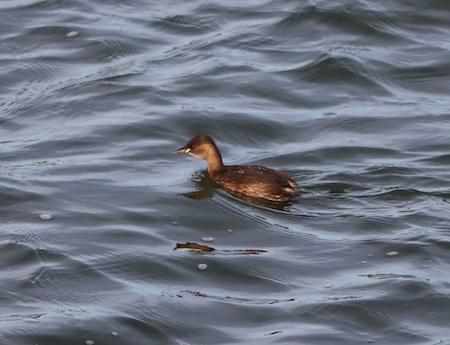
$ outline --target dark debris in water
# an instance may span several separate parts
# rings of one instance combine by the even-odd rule
[[[359,275],[362,277],[366,277],[372,279],[379,279],[377,280],[386,279],[413,279],[417,277],[413,275],[402,274],[386,273],[378,273],[376,274],[364,274]]]
[[[295,301],[295,298],[278,299],[256,298],[232,297],[234,296],[219,296],[205,293],[198,291],[185,290],[184,293],[187,293],[197,297],[207,298],[227,302],[258,304],[275,304],[287,302],[291,302]]]
[[[335,296],[330,298],[329,298],[326,300],[333,301],[343,301],[356,300],[362,298],[358,296]]]
[[[215,251],[216,249],[212,247],[205,245],[200,244],[193,242],[188,242],[184,243],[176,243],[175,250],[180,249],[188,249],[192,252],[205,253],[209,253]]]
[[[14,314],[10,315],[3,319],[4,318],[0,318],[0,322],[3,321],[15,321],[27,319],[37,320],[38,319],[45,315],[45,313],[36,313],[32,314]]]
[[[184,243],[176,243],[174,250],[182,249],[186,249],[194,253],[205,254],[209,254],[213,252],[218,254],[231,255],[258,255],[267,252],[266,250],[256,249],[247,249],[225,250],[219,250],[215,248],[206,245],[200,244],[193,242],[188,242]]]

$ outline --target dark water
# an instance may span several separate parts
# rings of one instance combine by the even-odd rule
[[[0,344],[366,344],[450,344],[450,2],[441,0],[353,1],[115,1],[1,0],[0,13]],[[201,131],[215,137],[227,162],[262,164],[287,171],[301,184],[305,194],[286,211],[253,207],[216,191],[212,197],[192,199],[191,191],[207,191],[203,162],[173,155],[173,150]],[[217,250],[197,252],[175,247],[188,241],[209,246]]]

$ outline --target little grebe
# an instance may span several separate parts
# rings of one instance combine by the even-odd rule
[[[242,196],[254,199],[265,200],[273,202],[288,202],[298,197],[300,193],[300,189],[295,181],[283,172],[271,169],[261,166],[226,166],[223,164],[221,154],[213,140],[208,136],[200,134],[194,137],[183,147],[175,151],[177,153],[183,153],[188,154],[200,159],[206,160],[208,164],[208,174],[215,184],[231,194],[238,197]]]

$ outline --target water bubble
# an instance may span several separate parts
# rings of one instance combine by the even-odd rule
[[[214,238],[212,237],[204,237],[203,236],[202,241],[207,242],[213,242],[214,240]]]
[[[40,217],[41,220],[52,220],[53,218],[54,217],[50,214],[41,214]]]
[[[199,264],[198,264],[197,268],[202,271],[206,270],[208,268],[207,264],[203,263]]]
[[[114,331],[112,331],[111,334],[112,336],[117,337],[118,336],[118,332]]]
[[[78,36],[78,32],[76,31],[71,31],[67,33],[66,36],[68,38],[72,38]]]
[[[330,288],[333,286],[331,284],[327,284],[326,283],[325,288]]]
[[[170,223],[173,225],[178,225],[178,222],[176,221],[171,221]]]
[[[87,345],[93,345],[96,343],[92,340],[86,340],[85,343]]]
[[[226,230],[228,233],[232,233],[234,231],[232,229],[228,229]]]
[[[399,252],[395,251],[391,251],[387,253],[386,256],[390,256],[390,257],[394,256],[398,256],[399,254]]]
[[[367,264],[367,261],[364,260],[359,263],[363,264]]]

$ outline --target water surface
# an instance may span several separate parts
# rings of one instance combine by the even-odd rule
[[[450,344],[450,250],[450,4],[443,1],[311,1],[184,1],[154,2],[134,0],[112,1],[5,0],[0,3],[0,344],[346,344]],[[227,164],[261,164],[287,171],[302,185],[303,196],[289,208],[281,210],[250,206],[216,190],[212,195],[204,178],[204,162],[174,155],[173,151],[201,131],[216,139]],[[214,251],[175,248],[188,242],[210,246]]]

